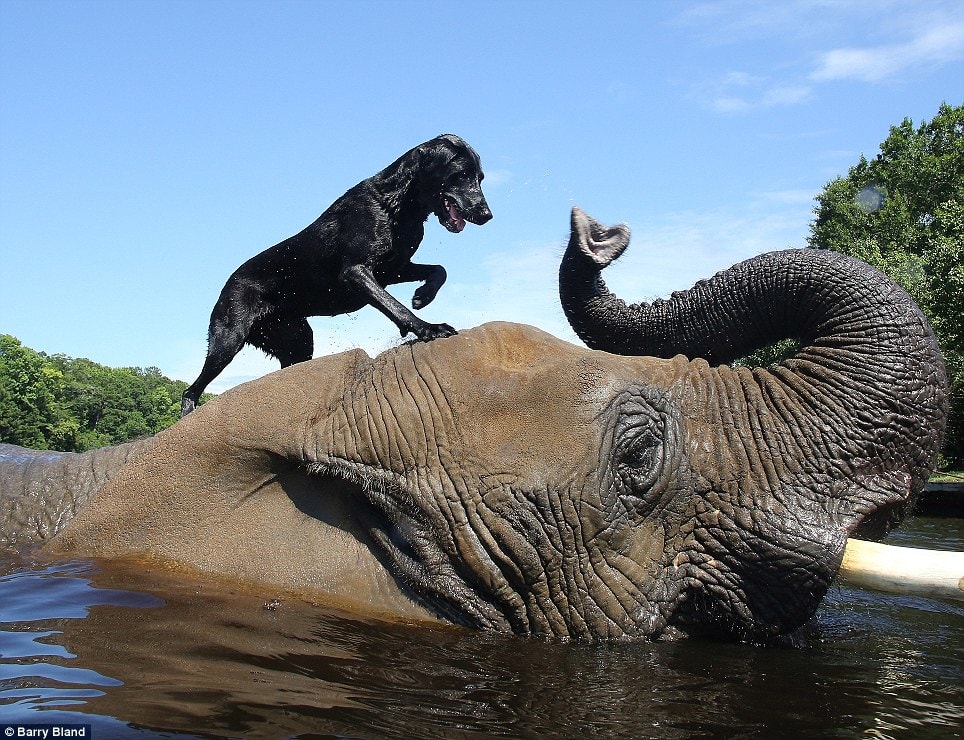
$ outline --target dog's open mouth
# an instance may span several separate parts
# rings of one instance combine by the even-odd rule
[[[443,200],[444,218],[439,218],[445,228],[454,233],[460,233],[465,227],[466,222],[455,202],[446,196]]]

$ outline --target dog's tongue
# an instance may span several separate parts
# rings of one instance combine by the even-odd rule
[[[449,214],[450,218],[455,225],[455,232],[461,232],[464,228],[466,223],[464,218],[462,218],[454,204],[449,204]]]

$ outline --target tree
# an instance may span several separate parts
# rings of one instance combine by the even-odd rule
[[[43,356],[21,344],[15,337],[0,334],[0,441],[31,447],[52,447],[56,449],[72,448],[79,426],[60,401],[64,380],[63,374],[46,362]]]
[[[75,359],[62,355],[50,356],[23,346],[15,337],[0,334],[0,441],[36,448],[69,451],[82,451],[155,434],[180,419],[181,395],[188,383],[165,378],[157,368],[110,368],[85,359]],[[202,402],[211,398],[213,394],[203,394]]]
[[[861,157],[844,178],[837,178],[828,183],[818,198],[808,243],[811,247],[840,251],[862,259],[895,279],[917,302],[931,321],[943,352],[951,383],[951,416],[941,464],[958,468],[964,466],[964,107],[944,104],[933,119],[915,128],[910,118],[893,127],[873,160]]]

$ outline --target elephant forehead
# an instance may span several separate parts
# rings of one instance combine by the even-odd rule
[[[600,413],[610,406],[612,399],[650,374],[669,377],[670,371],[652,372],[666,365],[666,361],[616,356],[575,346],[524,324],[491,323],[442,341],[414,346],[413,365],[420,373],[428,373],[444,394],[467,448],[509,468],[524,462],[534,467],[597,463],[602,431],[607,422]]]
[[[599,410],[592,401],[596,389],[581,371],[589,352],[531,327],[512,324],[488,324],[445,340],[416,346],[413,354],[414,366],[420,373],[429,375],[444,395],[466,449],[508,469],[514,469],[519,458],[556,464],[559,459],[571,457],[575,448],[586,448],[598,440],[594,422]]]
[[[558,386],[561,393],[570,392],[574,397],[591,393],[603,403],[628,384],[641,382],[667,388],[677,379],[687,362],[681,355],[670,361],[656,358],[617,355],[577,346],[531,326],[504,322],[493,322],[461,333],[445,340],[412,345],[413,361],[428,367],[451,388],[467,385],[471,387],[483,382],[495,386],[509,378],[544,382]]]
[[[430,373],[449,394],[471,397],[481,391],[494,397],[501,394],[515,406],[526,401],[525,381],[541,385],[544,379],[567,387],[573,393],[577,392],[578,378],[571,368],[589,352],[529,326],[496,322],[473,329],[444,340],[412,345],[412,359],[416,370]]]

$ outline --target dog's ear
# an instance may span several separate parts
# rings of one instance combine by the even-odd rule
[[[469,162],[474,163],[475,168],[481,172],[481,160],[477,152],[462,138],[454,134],[442,134],[433,141],[442,141],[451,153],[451,157],[448,161],[460,156],[466,158]]]
[[[422,174],[429,176],[442,174],[446,165],[455,157],[454,149],[446,136],[440,136],[418,147],[418,160],[419,168]]]
[[[465,141],[455,134],[443,134],[437,137],[434,141],[441,141],[447,143],[453,150],[466,149],[467,145]]]

